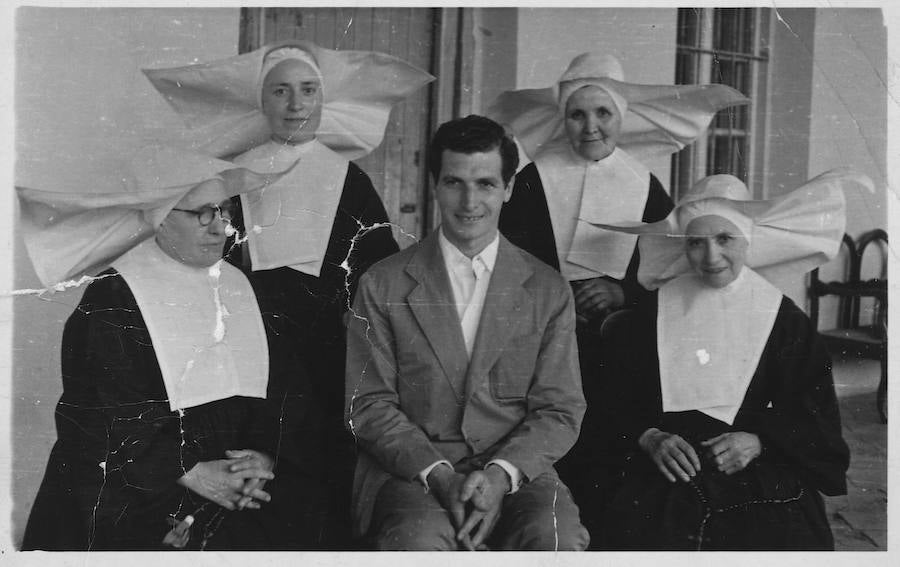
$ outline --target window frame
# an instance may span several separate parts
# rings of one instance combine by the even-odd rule
[[[769,128],[767,113],[769,74],[771,70],[769,51],[772,41],[771,8],[678,8],[678,21],[679,27],[676,37],[676,81],[680,84],[703,84],[719,82],[712,77],[715,59],[744,62],[750,67],[746,75],[747,86],[742,90],[751,100],[750,104],[737,112],[747,112],[745,128],[740,129],[740,136],[746,139],[744,146],[746,153],[743,171],[734,171],[734,158],[729,158],[728,167],[719,173],[729,173],[743,179],[755,197],[763,197],[764,166],[767,159],[766,133]],[[671,163],[670,185],[673,198],[677,200],[691,186],[700,179],[712,173],[710,149],[715,147],[715,137],[728,136],[735,119],[730,119],[725,128],[717,124],[719,115],[735,111],[726,109],[715,116],[707,132],[691,145],[672,156]],[[716,17],[719,10],[747,10],[750,16],[746,21],[752,25],[742,28],[751,34],[747,39],[750,48],[745,52],[714,48],[716,33],[723,33],[723,26],[716,28]],[[681,37],[683,10],[692,10],[697,16],[695,31],[687,38]],[[688,58],[693,68],[685,68],[684,63]],[[688,44],[685,39],[694,43]]]

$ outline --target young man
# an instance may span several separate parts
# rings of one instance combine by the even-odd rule
[[[585,407],[578,367],[573,300],[569,287],[558,273],[511,244],[497,232],[500,207],[509,199],[518,159],[514,143],[497,123],[475,115],[442,124],[429,147],[429,166],[435,181],[442,226],[421,242],[375,265],[362,277],[348,333],[347,376],[347,420],[360,448],[354,490],[354,514],[358,535],[368,536],[379,550],[441,550],[474,549],[529,550],[582,550],[589,541],[568,490],[559,480],[552,466],[575,443]]]

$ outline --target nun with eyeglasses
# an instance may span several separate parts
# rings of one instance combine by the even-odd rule
[[[27,251],[42,282],[51,288],[89,281],[79,303],[65,324],[61,356],[63,392],[55,411],[57,437],[27,524],[21,549],[73,551],[321,549],[321,537],[323,473],[315,458],[323,453],[319,405],[312,400],[309,373],[291,345],[273,331],[270,311],[243,272],[221,260],[233,213],[231,197],[275,182],[279,175],[259,174],[225,161],[155,145],[131,157],[119,184],[89,192],[18,189]]]

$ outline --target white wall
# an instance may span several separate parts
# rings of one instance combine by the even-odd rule
[[[815,37],[815,63],[813,81],[810,133],[809,171],[812,176],[835,166],[850,166],[868,175],[875,183],[875,193],[858,190],[847,193],[847,232],[853,239],[874,228],[887,228],[887,103],[887,33],[880,9],[819,9],[816,16]],[[882,269],[878,250],[867,250],[863,274],[865,278],[878,276]],[[842,278],[845,261],[842,257],[821,269],[821,276],[826,280]],[[863,304],[864,317],[870,303]],[[836,303],[830,300],[824,307]],[[835,317],[837,312],[828,312]]]
[[[856,238],[863,232],[876,227],[885,228],[887,217],[886,205],[887,75],[886,31],[880,10],[866,9],[821,9],[817,11],[815,34],[815,62],[813,80],[810,138],[809,171],[814,175],[836,166],[851,166],[870,176],[876,185],[876,193],[858,192],[848,195],[848,233]]]
[[[777,10],[771,22],[773,27],[769,52],[769,75],[770,95],[766,105],[767,117],[765,166],[762,174],[764,196],[772,198],[795,188],[810,178],[834,167],[850,166],[870,176],[877,186],[874,194],[854,192],[848,194],[848,233],[855,237],[872,228],[885,226],[887,219],[886,209],[887,71],[886,31],[880,9],[829,9],[796,8]],[[807,306],[807,276],[780,281],[778,286],[802,308]],[[820,270],[823,279],[843,279],[842,268],[847,259],[842,256]],[[836,320],[836,301],[827,298],[822,304],[824,329]]]
[[[810,171],[814,173],[839,165],[852,166],[867,174],[875,183],[876,193],[856,192],[848,195],[848,232],[853,238],[873,228],[887,228],[887,182],[886,171],[887,149],[887,36],[880,10],[850,9],[845,10],[823,9],[818,12],[816,23],[816,60],[810,140]]]
[[[15,82],[16,184],[38,187],[89,189],[89,180],[116,173],[110,158],[121,150],[135,149],[147,141],[167,138],[167,133],[180,126],[180,121],[140,72],[141,67],[165,67],[237,54],[240,9],[88,9],[20,8],[16,13],[16,71]],[[13,514],[11,530],[0,529],[0,533],[10,533],[17,545],[55,436],[53,411],[61,390],[59,355],[62,325],[80,298],[82,289],[43,297],[20,296],[15,299],[12,371]],[[17,289],[40,287],[15,226],[14,284]]]
[[[588,51],[606,52],[618,58],[622,64],[626,80],[637,83],[674,83],[677,10],[670,8],[524,8],[518,10],[518,35],[517,88],[541,88],[555,83],[574,57]],[[667,189],[669,184],[670,161],[667,157],[648,163],[649,167]]]

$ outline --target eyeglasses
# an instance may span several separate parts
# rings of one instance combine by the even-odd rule
[[[191,214],[196,217],[200,225],[204,227],[210,225],[217,217],[226,222],[232,221],[234,213],[234,209],[233,205],[228,204],[219,206],[207,205],[197,209],[187,209],[173,208],[172,210]]]

